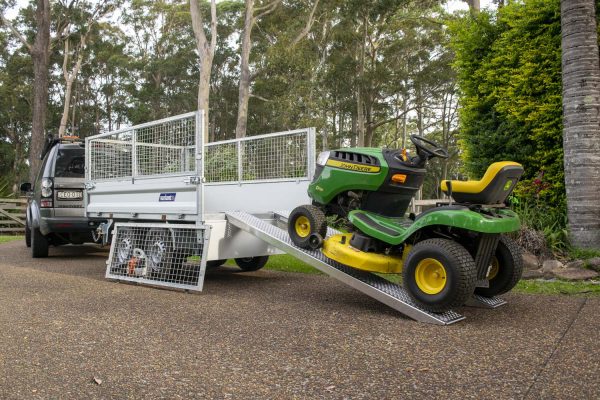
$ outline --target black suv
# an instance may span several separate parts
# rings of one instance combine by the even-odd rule
[[[26,215],[25,239],[27,246],[31,248],[33,258],[48,257],[48,245],[77,244],[96,241],[94,235],[98,222],[86,219],[83,200],[84,188],[85,154],[84,143],[76,139],[54,139],[50,137],[47,142],[42,155],[43,162],[34,184],[24,182],[21,186],[21,191],[28,193],[29,200]]]

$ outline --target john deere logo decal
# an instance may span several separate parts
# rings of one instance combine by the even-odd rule
[[[372,173],[376,173],[380,171],[380,167],[376,166],[372,166],[352,163],[335,160],[328,160],[326,164],[327,166],[360,172]]]

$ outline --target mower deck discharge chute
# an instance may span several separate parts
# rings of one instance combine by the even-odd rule
[[[295,245],[302,248],[320,249],[325,256],[342,264],[361,270],[382,273],[402,273],[404,287],[415,302],[429,311],[442,312],[464,304],[475,294],[490,297],[510,291],[520,278],[522,271],[521,253],[517,245],[505,234],[520,229],[519,217],[504,204],[523,173],[523,167],[518,163],[506,161],[492,164],[480,181],[441,181],[441,189],[453,199],[417,215],[405,216],[411,200],[423,184],[428,160],[435,157],[448,158],[448,152],[435,143],[414,134],[411,139],[417,150],[416,156],[409,158],[404,150],[365,148],[343,149],[321,153],[318,158],[314,178],[307,191],[313,204],[299,206],[291,212],[288,221],[288,232]],[[345,222],[349,232],[327,237],[326,216],[336,216]]]

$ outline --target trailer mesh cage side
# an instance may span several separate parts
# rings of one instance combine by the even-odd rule
[[[208,231],[209,227],[189,225],[133,223],[119,223],[115,225],[112,247],[107,265],[106,278],[190,290],[201,291],[206,265],[206,253],[209,235]]]
[[[202,118],[199,113],[189,113],[130,127],[88,138],[87,154],[87,179],[94,182],[131,180],[167,176],[192,175],[201,173],[202,164],[198,163],[203,145],[204,149],[203,171],[206,183],[215,184],[290,181],[300,179],[310,179],[312,166],[315,157],[311,149],[313,129],[304,129],[281,132],[203,144],[201,130]]]
[[[241,139],[211,143],[205,145],[205,178],[207,183],[222,183],[235,182],[246,183],[270,181],[292,180],[309,177],[309,153],[310,129],[300,130],[248,137]]]
[[[199,133],[197,113],[189,113],[183,115],[126,128],[111,133],[94,136],[89,139],[89,179],[94,181],[113,180],[164,175],[180,175],[194,173],[196,169],[196,144]]]

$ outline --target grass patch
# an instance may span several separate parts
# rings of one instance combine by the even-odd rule
[[[552,294],[573,295],[596,296],[600,296],[600,283],[584,282],[549,281],[527,280],[521,280],[513,290],[518,293],[537,294]]]
[[[600,283],[582,282],[549,281],[524,280],[519,282],[513,290],[518,293],[537,294],[571,295],[600,296]],[[265,269],[286,272],[317,274],[321,274],[321,272],[289,255],[276,255],[270,257]],[[401,284],[401,274],[377,274],[380,276],[394,283]],[[229,260],[227,265],[235,265],[234,260]]]
[[[18,236],[0,235],[0,244],[3,243],[19,240],[24,240],[24,237],[22,236]]]
[[[309,265],[289,255],[279,255],[271,256],[268,262],[265,267],[266,269],[285,272],[290,272],[312,274],[322,274],[320,271]]]
[[[269,257],[269,260],[265,266],[264,269],[276,271],[287,272],[301,273],[310,274],[321,274],[321,272],[307,264],[291,256],[285,254],[283,255],[274,255]],[[230,266],[235,266],[235,260],[228,260],[226,264]]]
[[[580,249],[572,248],[569,253],[570,258],[575,260],[578,259],[586,260],[589,259],[596,257],[600,257],[600,250]]]

